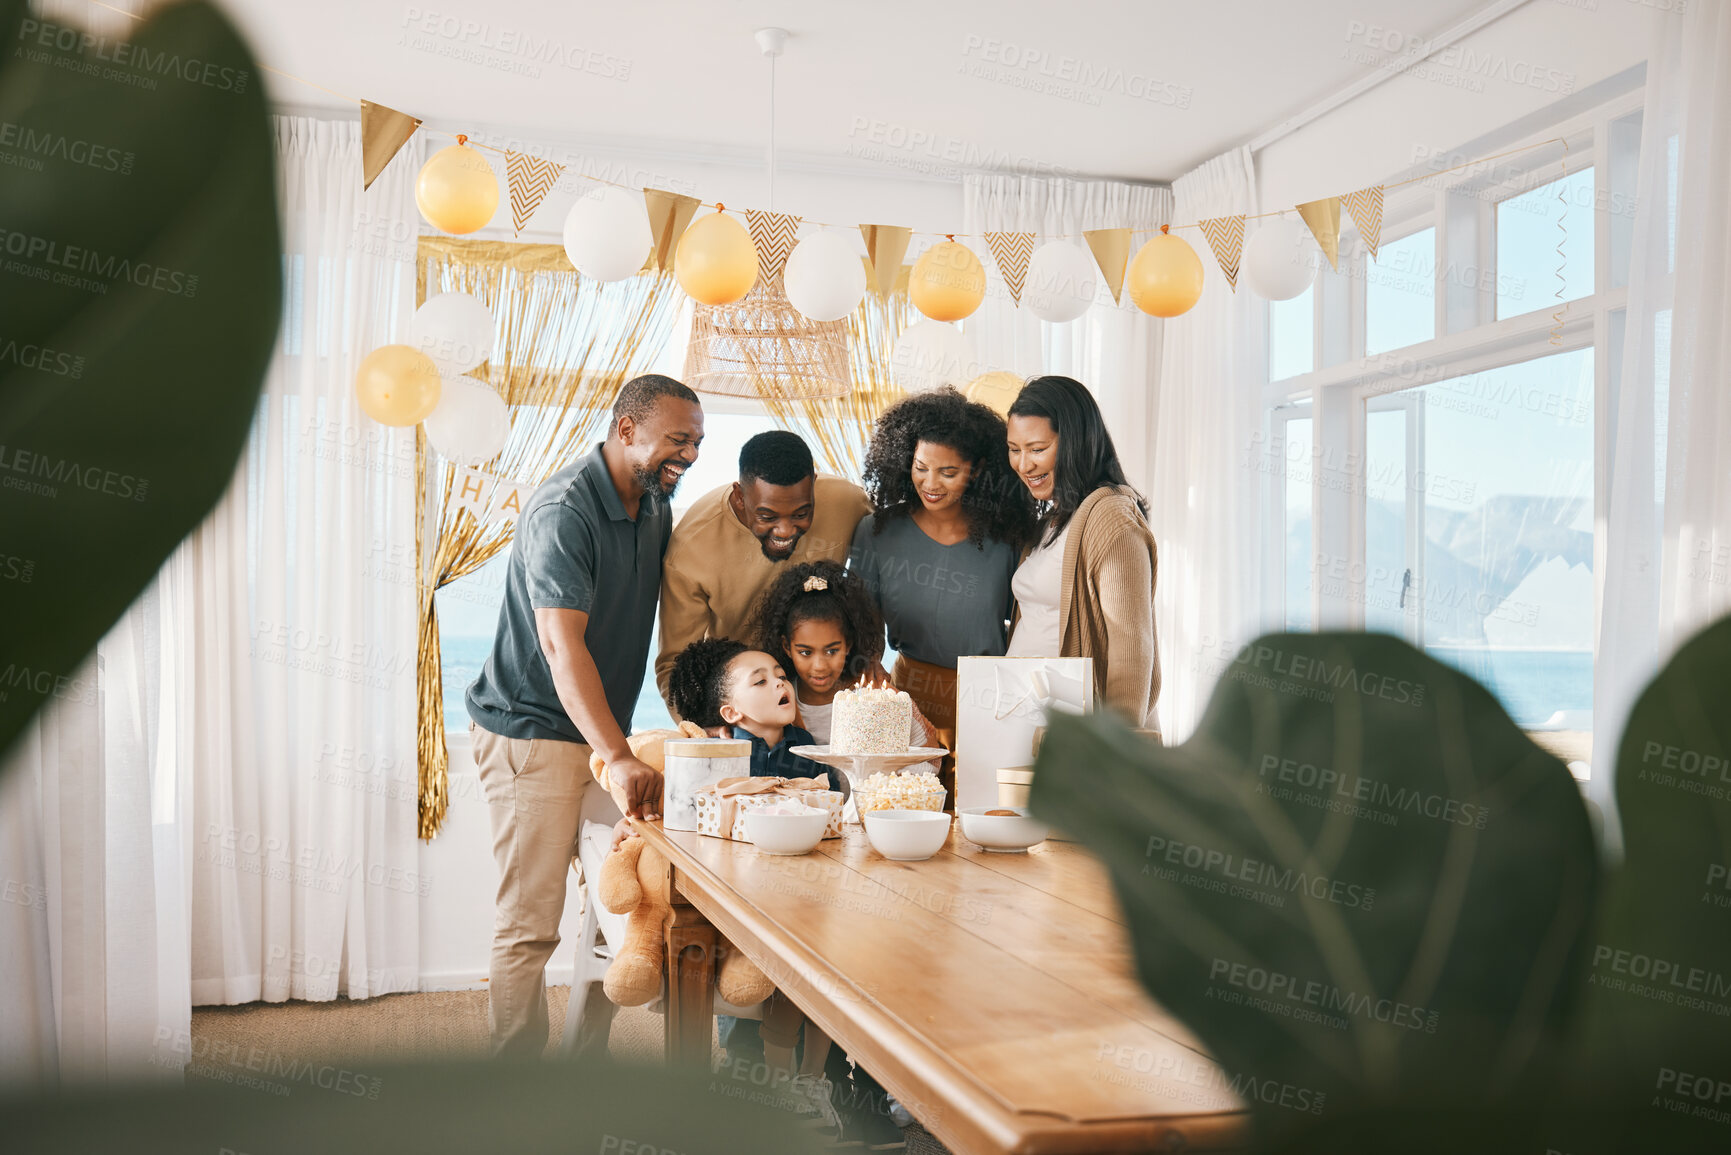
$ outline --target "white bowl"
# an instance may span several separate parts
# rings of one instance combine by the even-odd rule
[[[813,807],[802,807],[799,813],[767,813],[761,810],[748,810],[745,816],[745,832],[749,840],[765,853],[781,855],[800,855],[810,852],[822,840],[828,817],[827,811]]]
[[[1026,808],[979,807],[966,809],[960,812],[962,835],[990,852],[1022,852],[1046,839],[1049,833],[1046,825],[1030,817]],[[1015,815],[992,815],[985,812],[990,809],[1015,809]]]
[[[886,858],[899,861],[918,861],[930,858],[941,848],[949,834],[951,816],[947,813],[922,810],[882,810],[868,812],[863,815],[865,829],[872,846]]]

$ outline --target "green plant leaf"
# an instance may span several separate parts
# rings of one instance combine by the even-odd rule
[[[367,1057],[317,1059],[267,1046],[206,1048],[207,1039],[182,1037],[181,1057],[192,1059],[190,1085],[74,1086],[58,1094],[0,1095],[0,1128],[8,1150],[76,1152],[123,1151],[136,1155],[229,1151],[251,1155],[378,1155],[383,1152],[452,1155],[474,1153],[620,1155],[798,1155],[819,1150],[823,1145],[786,1110],[784,1087],[751,1070],[721,1071],[589,1061],[463,1061],[380,1064]]]
[[[257,66],[233,27],[212,5],[196,2],[167,7],[139,26],[130,41],[96,34],[31,13],[20,0],[0,1],[0,374],[0,680],[0,752],[7,748],[32,715],[54,698],[95,693],[78,675],[81,662],[228,486],[248,431],[280,316],[282,267],[276,203],[274,142]]]
[[[1731,1149],[1731,616],[1708,626],[1682,646],[1636,701],[1617,751],[1615,790],[1623,838],[1623,861],[1609,878],[1592,954],[1582,1025],[1583,1079],[1600,1098],[1629,1110],[1650,1150]]]
[[[1196,1031],[1236,1084],[1306,1090],[1330,1116],[1401,1105],[1439,1109],[1510,1101],[1545,1082],[1584,964],[1598,869],[1586,810],[1568,769],[1525,737],[1485,689],[1389,635],[1326,633],[1269,635],[1248,646],[1224,673],[1194,737],[1172,749],[1151,744],[1110,716],[1054,719],[1040,752],[1031,801],[1035,811],[1079,838],[1107,863],[1131,926],[1140,977],[1154,997]],[[1267,1135],[1309,1126],[1316,1120],[1277,1096],[1245,1094]]]

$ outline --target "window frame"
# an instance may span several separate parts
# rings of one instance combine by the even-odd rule
[[[1472,170],[1432,176],[1419,169],[1392,176],[1389,183],[1424,174],[1427,178],[1387,194],[1382,235],[1396,239],[1435,225],[1435,336],[1430,340],[1366,356],[1366,249],[1349,217],[1342,217],[1341,272],[1319,271],[1315,296],[1314,371],[1275,381],[1267,380],[1268,355],[1261,358],[1265,423],[1305,400],[1312,420],[1312,452],[1355,463],[1358,485],[1328,485],[1322,470],[1312,470],[1312,620],[1316,629],[1363,629],[1365,620],[1365,496],[1366,412],[1426,385],[1590,346],[1594,351],[1594,658],[1598,648],[1597,619],[1603,606],[1609,444],[1628,290],[1617,278],[1612,194],[1627,189],[1639,151],[1629,147],[1631,125],[1639,129],[1645,86],[1637,75],[1617,91],[1576,112],[1465,153],[1468,157],[1514,150],[1560,137],[1565,143],[1569,173],[1591,165],[1594,172],[1594,291],[1570,302],[1559,327],[1548,307],[1496,320],[1496,209],[1502,200],[1558,179],[1563,146],[1536,147],[1486,176]],[[1262,547],[1267,571],[1279,577],[1263,583],[1265,621],[1286,621],[1284,493],[1271,487],[1263,521]],[[1318,560],[1344,556],[1346,579],[1324,582]],[[1345,295],[1323,289],[1330,277],[1347,279]],[[1492,270],[1457,284],[1456,269]],[[1346,359],[1329,362],[1330,344],[1349,350]],[[1416,430],[1408,420],[1408,444]]]

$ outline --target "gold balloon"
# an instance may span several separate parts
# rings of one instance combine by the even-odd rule
[[[1025,384],[1023,378],[1011,372],[999,370],[985,373],[969,382],[965,387],[964,394],[968,400],[986,405],[1003,417],[1007,418],[1009,409]]]
[[[1195,305],[1203,290],[1204,278],[1203,264],[1193,248],[1181,238],[1165,233],[1153,237],[1132,259],[1126,278],[1132,301],[1144,312],[1158,317],[1169,318],[1183,314]]]
[[[985,273],[981,262],[968,247],[953,240],[931,246],[916,262],[910,275],[908,289],[912,303],[926,317],[942,322],[958,321],[972,314],[982,302],[985,290]]]
[[[416,203],[423,217],[435,228],[447,233],[459,235],[471,233],[487,225],[497,209],[500,197],[497,177],[487,160],[478,150],[459,143],[436,152],[421,169],[416,184]]]
[[[364,358],[357,373],[355,385],[358,403],[366,414],[382,424],[393,426],[413,426],[429,415],[437,405],[441,394],[441,383],[437,367],[429,357],[408,345],[395,344],[379,347]]]
[[[749,232],[733,217],[719,211],[693,221],[680,239],[674,262],[675,275],[681,286],[695,300],[706,305],[724,305],[741,299],[751,290],[758,277],[758,255]]]

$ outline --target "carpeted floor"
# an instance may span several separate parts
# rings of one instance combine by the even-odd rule
[[[252,1048],[293,1061],[308,1060],[422,1059],[445,1056],[475,1058],[488,1054],[487,994],[484,990],[387,995],[363,1001],[300,1002],[195,1008],[192,1017],[193,1063],[187,1070],[188,1081],[199,1079],[199,1055],[250,1053]],[[608,1045],[614,1058],[636,1062],[659,1062],[663,1056],[663,1017],[640,1007],[617,1010]],[[548,987],[550,1026],[549,1056],[555,1054],[562,1036],[570,987]],[[904,1130],[909,1155],[948,1155],[947,1149],[916,1122]]]
[[[192,1031],[195,1040],[219,1041],[241,1048],[259,1047],[294,1058],[381,1058],[484,1057],[488,1054],[487,995],[486,991],[455,991],[388,995],[362,1001],[296,1002],[194,1008]],[[661,1016],[641,1008],[625,1008],[616,1012],[609,1048],[614,1057],[636,1061],[657,1062],[663,1055]],[[561,1040],[570,987],[548,987],[550,1035],[547,1054],[554,1055]]]

